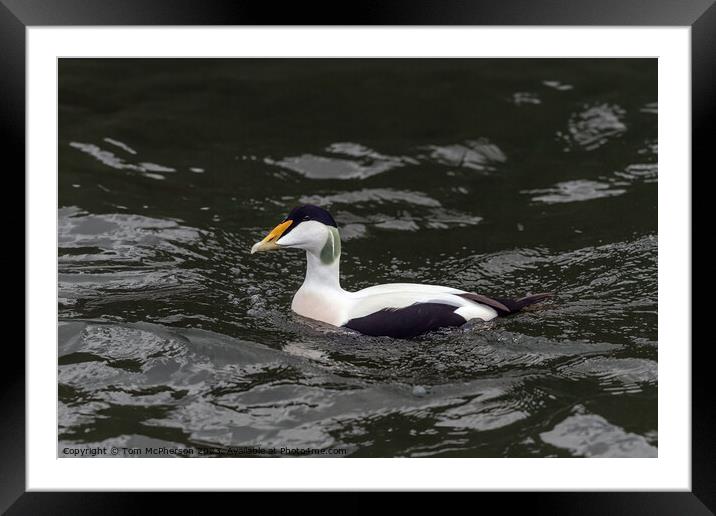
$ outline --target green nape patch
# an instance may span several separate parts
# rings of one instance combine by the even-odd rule
[[[338,229],[333,227],[328,227],[329,234],[325,244],[321,251],[320,256],[321,262],[325,264],[330,264],[340,257],[341,247],[340,235]]]

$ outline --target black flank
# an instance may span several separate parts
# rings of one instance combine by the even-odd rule
[[[344,326],[369,336],[387,336],[397,338],[411,338],[441,327],[459,326],[467,322],[464,318],[453,312],[459,307],[438,303],[419,303],[404,308],[396,309],[384,309],[369,315],[349,320]]]

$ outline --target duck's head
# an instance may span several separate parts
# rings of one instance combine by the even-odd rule
[[[340,238],[336,223],[330,213],[324,209],[313,205],[304,205],[295,208],[289,213],[285,220],[272,229],[266,237],[251,248],[251,254],[258,252],[288,248],[294,248],[303,249],[320,257],[323,262],[330,263],[340,256]]]

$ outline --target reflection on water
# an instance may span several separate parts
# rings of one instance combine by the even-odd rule
[[[268,158],[263,161],[270,165],[275,165],[301,174],[310,179],[364,179],[374,175],[386,172],[392,169],[416,162],[410,158],[402,157],[385,156],[359,144],[351,143],[336,143],[328,146],[325,150],[331,157],[306,154],[295,157],[288,157],[278,161]]]
[[[316,60],[140,60],[62,60],[60,65],[59,198],[59,449],[86,446],[341,447],[352,456],[518,456],[652,457],[657,455],[657,146],[656,61],[632,60]],[[289,310],[292,295],[303,281],[303,256],[298,250],[250,256],[249,249],[296,204],[318,203],[334,213],[344,241],[340,281],[350,290],[385,282],[409,281],[442,284],[498,296],[551,290],[557,297],[516,316],[437,332],[411,341],[361,336],[298,317]]]
[[[453,167],[464,167],[479,170],[483,170],[489,167],[490,163],[498,162],[501,163],[506,161],[506,158],[502,151],[495,145],[486,140],[479,140],[477,141],[468,141],[462,144],[435,146],[430,147],[431,151],[430,156],[434,162]]]
[[[626,432],[622,429],[611,424],[599,415],[578,413],[567,418],[558,424],[550,431],[542,433],[540,436],[545,443],[564,449],[579,456],[590,457],[658,457],[656,447],[649,444],[646,438],[635,434]]]
[[[152,163],[144,162],[134,164],[127,162],[110,151],[102,149],[96,145],[84,143],[72,142],[70,146],[88,154],[92,156],[103,164],[112,168],[120,170],[130,170],[142,173],[146,177],[162,180],[165,176],[156,172],[175,172],[175,169]],[[136,154],[136,152],[124,144],[108,138],[104,138],[106,142],[119,146],[126,152],[132,154]]]
[[[541,194],[532,198],[532,200],[550,204],[582,201],[624,194],[626,190],[620,189],[612,189],[608,183],[588,180],[576,180],[557,183],[554,188],[531,190],[524,193]]]
[[[586,108],[580,112],[571,116],[569,121],[567,134],[558,133],[569,143],[583,148],[587,150],[594,150],[605,144],[611,138],[620,136],[627,128],[622,119],[625,114],[624,109],[617,105],[602,104]]]

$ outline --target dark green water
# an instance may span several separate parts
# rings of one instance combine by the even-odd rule
[[[656,456],[657,448],[657,60],[61,60],[59,68],[59,452],[91,446],[192,448],[230,454],[235,447],[343,449],[349,456]],[[342,283],[349,291],[388,281],[433,283],[499,296],[551,291],[555,299],[515,316],[436,333],[411,341],[364,337],[312,323],[291,313],[290,300],[303,279],[304,259],[300,250],[249,255],[250,247],[298,204],[310,202],[331,210],[343,233]]]

